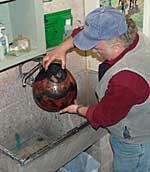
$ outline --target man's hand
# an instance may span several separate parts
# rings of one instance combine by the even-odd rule
[[[66,51],[61,48],[63,47],[59,46],[57,47],[48,53],[43,59],[42,64],[46,71],[48,68],[48,67],[52,62],[57,61],[61,61],[62,67],[62,69],[65,69],[66,63]]]
[[[73,43],[72,42],[72,37],[70,37],[67,39],[62,43],[47,54],[43,59],[42,64],[45,69],[46,70],[47,70],[49,65],[54,61],[60,61],[61,63],[62,69],[65,69],[66,65],[66,53],[69,49],[74,47]]]
[[[86,113],[88,109],[89,108],[81,105],[78,105],[76,100],[75,99],[74,104],[71,105],[66,107],[66,108],[63,109],[58,112],[62,114],[63,113],[69,112],[67,113],[77,114],[81,116],[86,117]]]
[[[59,111],[60,113],[64,113],[68,112],[69,113],[77,113],[77,111],[78,105],[74,104],[73,104],[69,106],[68,106],[65,108]]]

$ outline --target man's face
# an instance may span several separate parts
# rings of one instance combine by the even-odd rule
[[[109,60],[112,54],[112,45],[108,44],[108,42],[106,41],[101,41],[100,43],[90,50],[92,50],[92,52],[93,52],[97,54],[97,55],[102,57],[108,60]]]

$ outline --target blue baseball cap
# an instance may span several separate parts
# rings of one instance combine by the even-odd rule
[[[95,47],[99,42],[103,40],[107,40],[112,38],[117,37],[121,35],[126,32],[127,32],[127,26],[125,16],[118,10],[114,8],[110,7],[101,7],[97,8],[86,16],[85,24],[84,29],[77,34],[73,39],[73,42],[76,47],[82,50],[89,50]]]

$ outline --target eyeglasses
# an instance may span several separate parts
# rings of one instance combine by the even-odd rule
[[[114,46],[108,44],[100,48],[96,47],[93,47],[91,50],[95,52],[102,53],[100,52],[106,51]]]

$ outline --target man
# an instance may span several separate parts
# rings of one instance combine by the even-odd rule
[[[121,9],[123,14],[125,14],[125,12],[128,6],[127,0],[119,0],[118,5],[119,8],[120,6],[120,2],[121,4]]]
[[[137,34],[137,29],[135,23],[130,19],[125,19],[124,15],[116,9],[109,7],[102,7],[96,9],[89,14],[86,19],[84,29],[72,38],[72,36],[66,40],[43,59],[43,65],[46,70],[51,62],[56,59],[63,61],[62,62],[62,68],[65,68],[66,60],[66,51],[75,46],[82,50],[91,50],[99,55],[104,57],[105,61],[99,67],[100,71],[99,76],[100,81],[97,86],[96,91],[99,101],[97,104],[88,107],[84,107],[76,104],[71,105],[60,111],[60,113],[68,112],[71,113],[77,113],[87,118],[91,125],[96,129],[100,127],[106,127],[110,133],[110,141],[114,155],[113,168],[113,172],[150,172],[150,98],[149,100],[150,90],[149,84],[150,78],[150,68],[149,70],[150,62],[150,48],[149,50],[150,40],[141,33]]]

